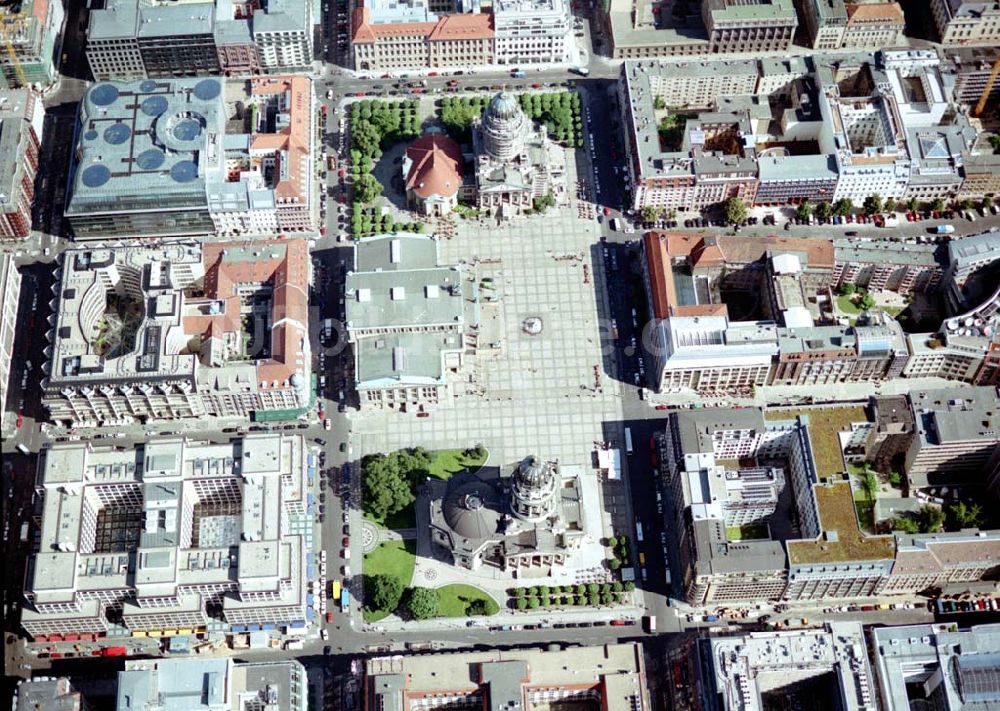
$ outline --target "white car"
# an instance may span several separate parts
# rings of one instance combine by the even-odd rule
[[[324,420],[324,429],[328,431],[332,429],[332,423],[331,419],[328,418]]]
[[[321,630],[321,639],[326,642],[329,638],[329,634],[328,630],[325,628]]]

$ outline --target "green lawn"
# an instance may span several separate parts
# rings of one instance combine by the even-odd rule
[[[465,470],[476,471],[485,464],[488,457],[488,452],[484,452],[484,456],[480,458],[466,457],[463,449],[446,449],[433,451],[434,457],[430,466],[430,475],[443,480],[447,480],[452,476]]]
[[[463,448],[436,450],[432,452],[433,458],[429,467],[429,474],[439,479],[446,480],[452,476],[465,470],[476,471],[483,466],[488,458],[488,451],[484,452],[484,456],[479,458],[465,456]],[[364,513],[365,518],[382,527],[394,530],[416,528],[415,508],[411,505],[389,516],[384,520],[377,518],[368,512]]]
[[[409,585],[412,578],[415,565],[415,558],[416,540],[394,540],[381,543],[373,552],[364,555],[363,574],[368,575],[384,574],[399,578],[405,587]],[[365,622],[375,622],[389,615],[391,611],[370,611],[366,609],[363,611]]]
[[[749,524],[741,526],[726,527],[726,536],[729,541],[733,541],[763,539],[769,538],[769,531],[766,524]]]
[[[364,512],[364,517],[368,520],[382,527],[392,530],[397,530],[415,528],[416,524],[414,505],[410,505],[399,511],[387,517],[383,520],[376,517],[368,512]]]
[[[467,617],[466,608],[468,603],[476,599],[486,600],[488,615],[499,613],[499,604],[486,592],[473,586],[461,584],[450,584],[437,589],[439,597],[439,612],[441,617]]]
[[[852,301],[853,295],[840,295],[836,297],[838,309],[845,314],[851,316],[856,316],[861,313],[861,309]]]

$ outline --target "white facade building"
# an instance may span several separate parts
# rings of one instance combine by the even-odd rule
[[[497,0],[493,6],[496,36],[496,63],[509,65],[528,64],[550,64],[571,63],[576,61],[575,44],[573,40],[573,27],[569,2],[565,0]]]
[[[6,408],[9,386],[10,369],[13,355],[13,346],[18,327],[17,318],[21,281],[21,276],[11,255],[5,252],[0,254],[0,433],[7,434],[13,427],[15,415],[12,408],[9,414]]]
[[[220,606],[223,621],[232,625],[305,623],[308,582],[305,539],[314,522],[306,496],[308,453],[303,435],[255,434],[222,445],[163,437],[129,449],[83,443],[59,444],[45,451],[38,478],[41,497],[41,546],[30,561],[25,583],[26,604],[21,625],[32,636],[103,633],[113,626],[107,610],[117,608],[122,627],[156,636],[164,629],[200,629],[214,619],[205,606],[212,602]]]

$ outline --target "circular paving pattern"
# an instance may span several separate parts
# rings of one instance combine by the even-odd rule
[[[432,569],[425,569],[423,572],[423,576],[425,580],[429,582],[433,581],[437,579],[440,572],[436,569],[430,568]]]
[[[362,537],[363,552],[366,554],[374,550],[379,543],[380,538],[378,528],[369,521],[365,520],[362,525]]]

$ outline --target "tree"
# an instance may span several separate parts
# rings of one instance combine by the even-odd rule
[[[920,525],[914,517],[907,515],[894,517],[890,522],[890,528],[894,531],[900,531],[906,533],[920,533]]]
[[[543,196],[537,197],[533,199],[533,208],[538,212],[544,212],[555,204],[555,200],[553,194],[550,192]]]
[[[658,95],[654,98],[654,110],[665,110],[666,106],[665,102],[662,96]]]
[[[889,473],[888,480],[890,485],[896,487],[900,487],[902,483],[902,476],[900,472],[894,470]]]
[[[381,136],[375,127],[367,121],[362,121],[353,126],[351,133],[352,147],[355,148],[364,155],[375,156],[379,151]]]
[[[826,202],[821,202],[816,205],[815,212],[816,217],[821,220],[825,220],[829,218],[833,212],[833,209],[830,203]]]
[[[489,614],[489,609],[487,601],[482,598],[475,598],[468,603],[466,607],[466,615],[470,617],[475,616],[484,616]]]
[[[993,149],[995,154],[1000,154],[1000,134],[996,134],[990,136],[988,140]]]
[[[909,212],[916,212],[919,207],[919,201],[915,198],[910,198],[907,202],[907,208]]]
[[[959,203],[959,207],[963,210],[970,210],[974,208],[973,201],[969,198],[965,198]]]
[[[726,222],[731,225],[738,225],[745,222],[748,214],[746,206],[740,198],[736,197],[732,197],[723,202],[723,215]]]
[[[525,588],[521,587],[519,587],[515,589],[515,596],[518,598],[523,598],[527,595],[526,594]]]
[[[423,620],[435,617],[439,614],[439,596],[437,590],[430,588],[420,587],[408,588],[408,593],[405,602],[405,607],[413,619],[418,620]]]
[[[982,200],[982,208],[989,210],[993,207],[994,201],[992,197],[987,195]]]
[[[895,197],[891,197],[886,198],[883,208],[885,212],[894,212],[897,206]]]
[[[857,289],[856,285],[852,282],[844,282],[839,288],[839,294],[846,296],[850,296],[854,294]]]
[[[644,206],[641,211],[641,215],[644,222],[648,223],[652,223],[658,220],[662,215],[662,209],[652,206]]]
[[[366,455],[362,462],[361,470],[362,484],[362,499],[364,511],[377,519],[382,520],[411,504],[415,500],[410,483],[399,467],[397,462],[383,454]]]
[[[515,605],[518,610],[523,610],[527,608],[527,599],[523,597],[518,597],[515,602]]]
[[[937,506],[930,504],[924,504],[917,513],[917,518],[921,532],[928,533],[941,532],[944,520],[944,513],[942,509]]]
[[[883,207],[883,202],[881,197],[877,194],[872,194],[865,198],[863,205],[863,211],[868,216],[874,215],[882,211]]]
[[[370,173],[363,173],[355,183],[353,187],[356,199],[364,203],[371,202],[381,195],[383,190],[382,186],[374,176]]]
[[[861,296],[859,303],[859,307],[862,311],[866,311],[872,309],[876,304],[874,297],[870,293],[866,292]]]
[[[403,583],[398,577],[382,574],[376,575],[364,575],[365,607],[372,611],[394,611],[398,605],[403,592]]]
[[[834,213],[839,216],[845,216],[851,213],[853,209],[853,200],[850,198],[843,198],[836,201],[834,205]]]
[[[617,558],[609,559],[608,564],[609,569],[613,571],[619,570],[621,566],[621,561]]]
[[[540,603],[539,598],[534,596],[530,596],[532,597],[527,598],[528,606],[529,609],[535,609],[539,607]]]
[[[862,477],[862,486],[869,501],[874,501],[877,497],[879,490],[879,482],[876,474],[866,463]]]
[[[933,200],[930,205],[930,209],[935,212],[942,212],[945,208],[945,200],[939,197]]]
[[[812,207],[807,203],[803,202],[798,205],[796,209],[795,214],[796,219],[803,220],[808,220],[812,213]]]
[[[960,501],[949,506],[947,512],[947,517],[949,524],[949,528],[956,530],[964,528],[977,528],[981,526],[983,522],[983,512],[980,504],[976,504],[968,505],[964,502]]]

